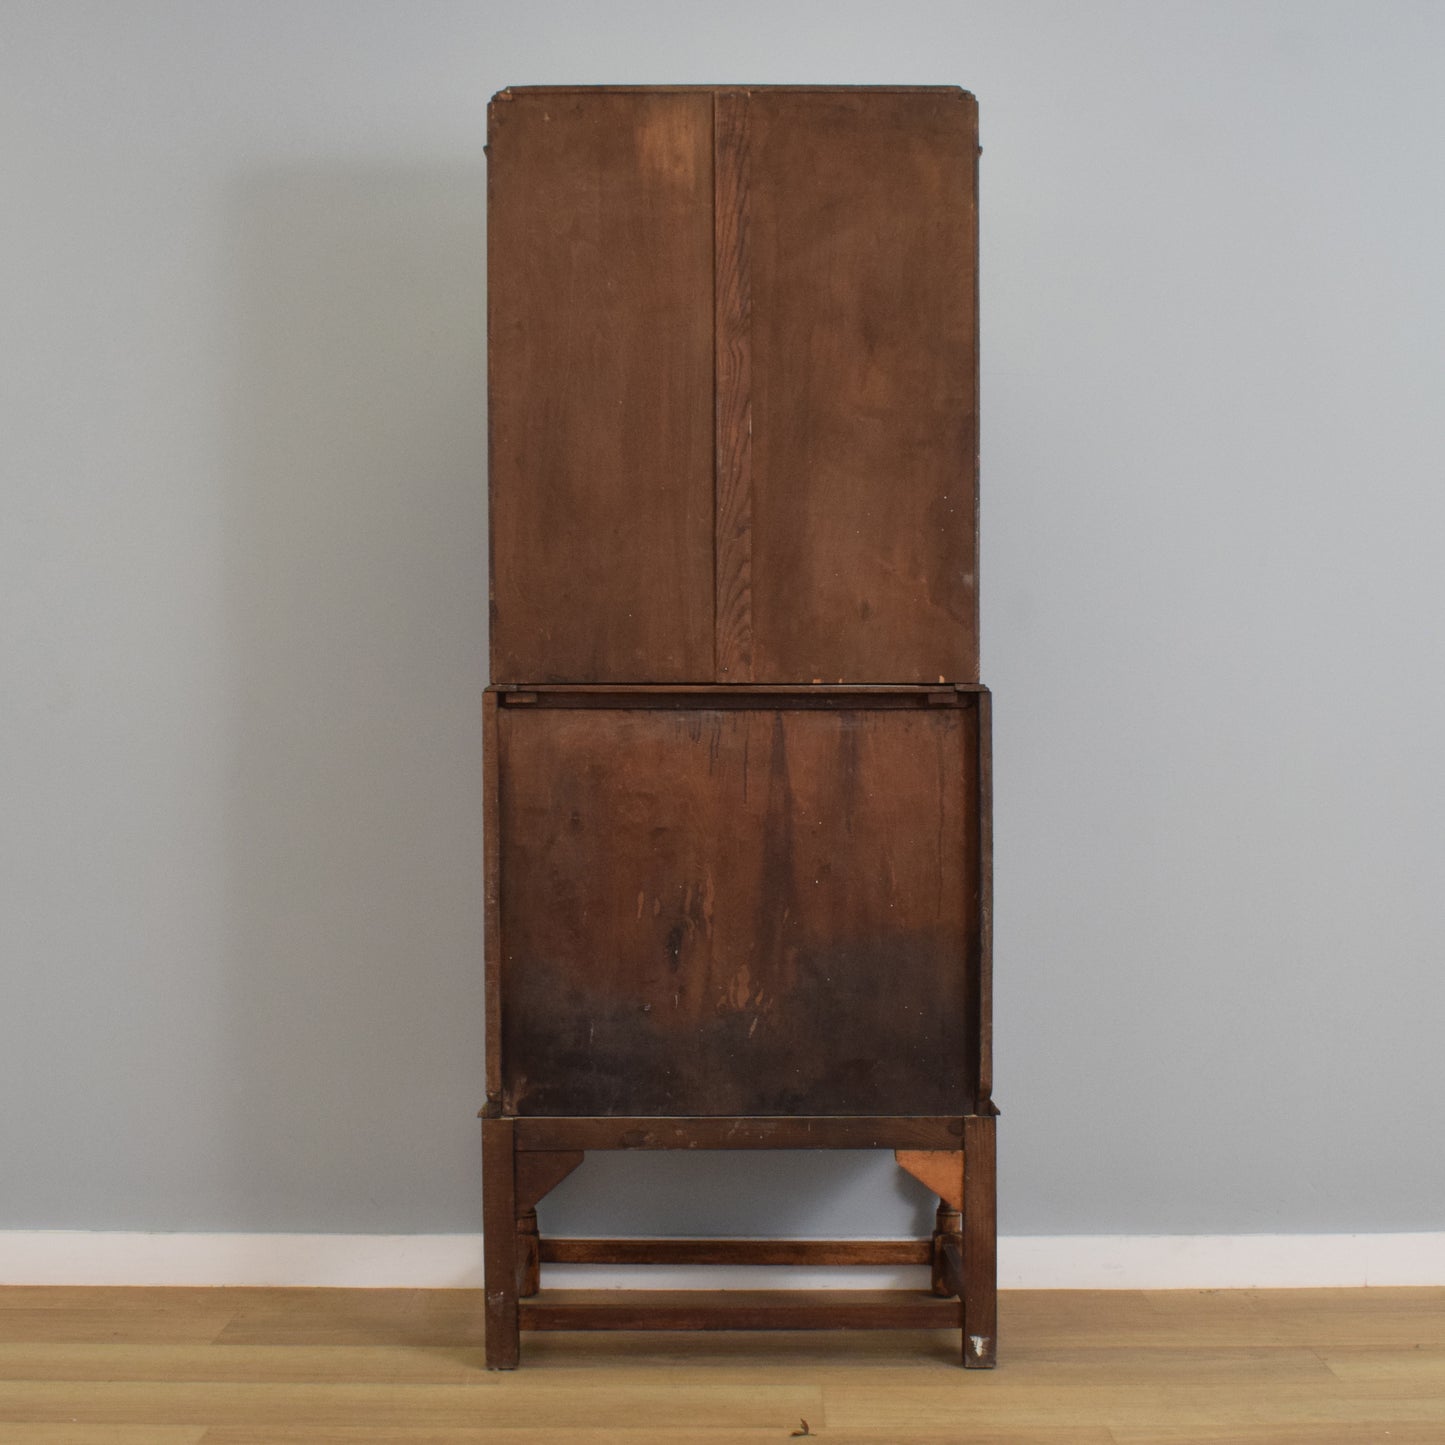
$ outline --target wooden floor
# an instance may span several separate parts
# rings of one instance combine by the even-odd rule
[[[7,1445],[451,1445],[717,1445],[733,1441],[789,1441],[804,1419],[819,1440],[879,1445],[985,1442],[991,1445],[1152,1445],[1156,1442],[1296,1442],[1300,1445],[1445,1445],[1445,1290],[1005,1293],[1001,1298],[1000,1367],[995,1373],[961,1370],[956,1332],[737,1335],[529,1335],[523,1339],[523,1368],[492,1375],[481,1369],[481,1296],[472,1292],[0,1288],[0,1442]]]

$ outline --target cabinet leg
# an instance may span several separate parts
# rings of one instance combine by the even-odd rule
[[[993,1368],[996,1363],[997,1308],[996,1142],[996,1120],[988,1116],[965,1116],[964,1123],[963,1296],[964,1311],[963,1364],[968,1368]]]
[[[485,1348],[487,1369],[515,1369],[519,1361],[520,1343],[518,1308],[518,1221],[516,1203],[514,1133],[513,1120],[506,1118],[486,1118],[482,1119],[483,1169],[485,1312]]]
[[[538,1223],[536,1209],[524,1211],[517,1219],[517,1263],[518,1295],[524,1298],[536,1295],[540,1288],[540,1247]]]
[[[961,1228],[962,1215],[945,1200],[940,1200],[936,1214],[931,1253],[932,1277],[932,1294],[941,1297],[951,1297],[958,1293],[956,1262],[961,1258],[962,1245]],[[949,1254],[952,1248],[952,1262]]]

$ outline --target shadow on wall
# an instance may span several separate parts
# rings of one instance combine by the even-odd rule
[[[226,244],[234,284],[229,479],[224,526],[228,608],[224,641],[232,656],[228,980],[221,1033],[230,1043],[231,1114],[221,1126],[236,1231],[470,1232],[480,1228],[478,1109],[482,1099],[481,690],[485,682],[485,167],[478,163],[434,168],[294,167],[247,174],[233,187]],[[543,1206],[543,1230],[572,1233],[926,1234],[934,1202],[886,1156],[852,1154],[595,1156]]]

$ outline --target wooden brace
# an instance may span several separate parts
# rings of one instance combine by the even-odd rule
[[[964,1153],[960,1150],[895,1150],[895,1159],[899,1166],[928,1188],[955,1211],[963,1212],[964,1204]]]

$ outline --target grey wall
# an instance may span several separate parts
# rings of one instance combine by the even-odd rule
[[[997,693],[998,1080],[1005,1232],[1409,1230],[1441,1226],[1442,960],[1445,450],[1445,204],[1441,184],[1445,9],[1429,3],[641,3],[5,3],[0,21],[0,1227],[451,1232],[479,1226],[475,1108],[482,1098],[479,691],[485,680],[483,136],[486,97],[505,83],[624,81],[961,82],[980,95],[983,131],[985,674]],[[924,1201],[883,1157],[596,1158],[554,1196],[549,1223],[573,1229],[894,1232],[921,1221]]]

